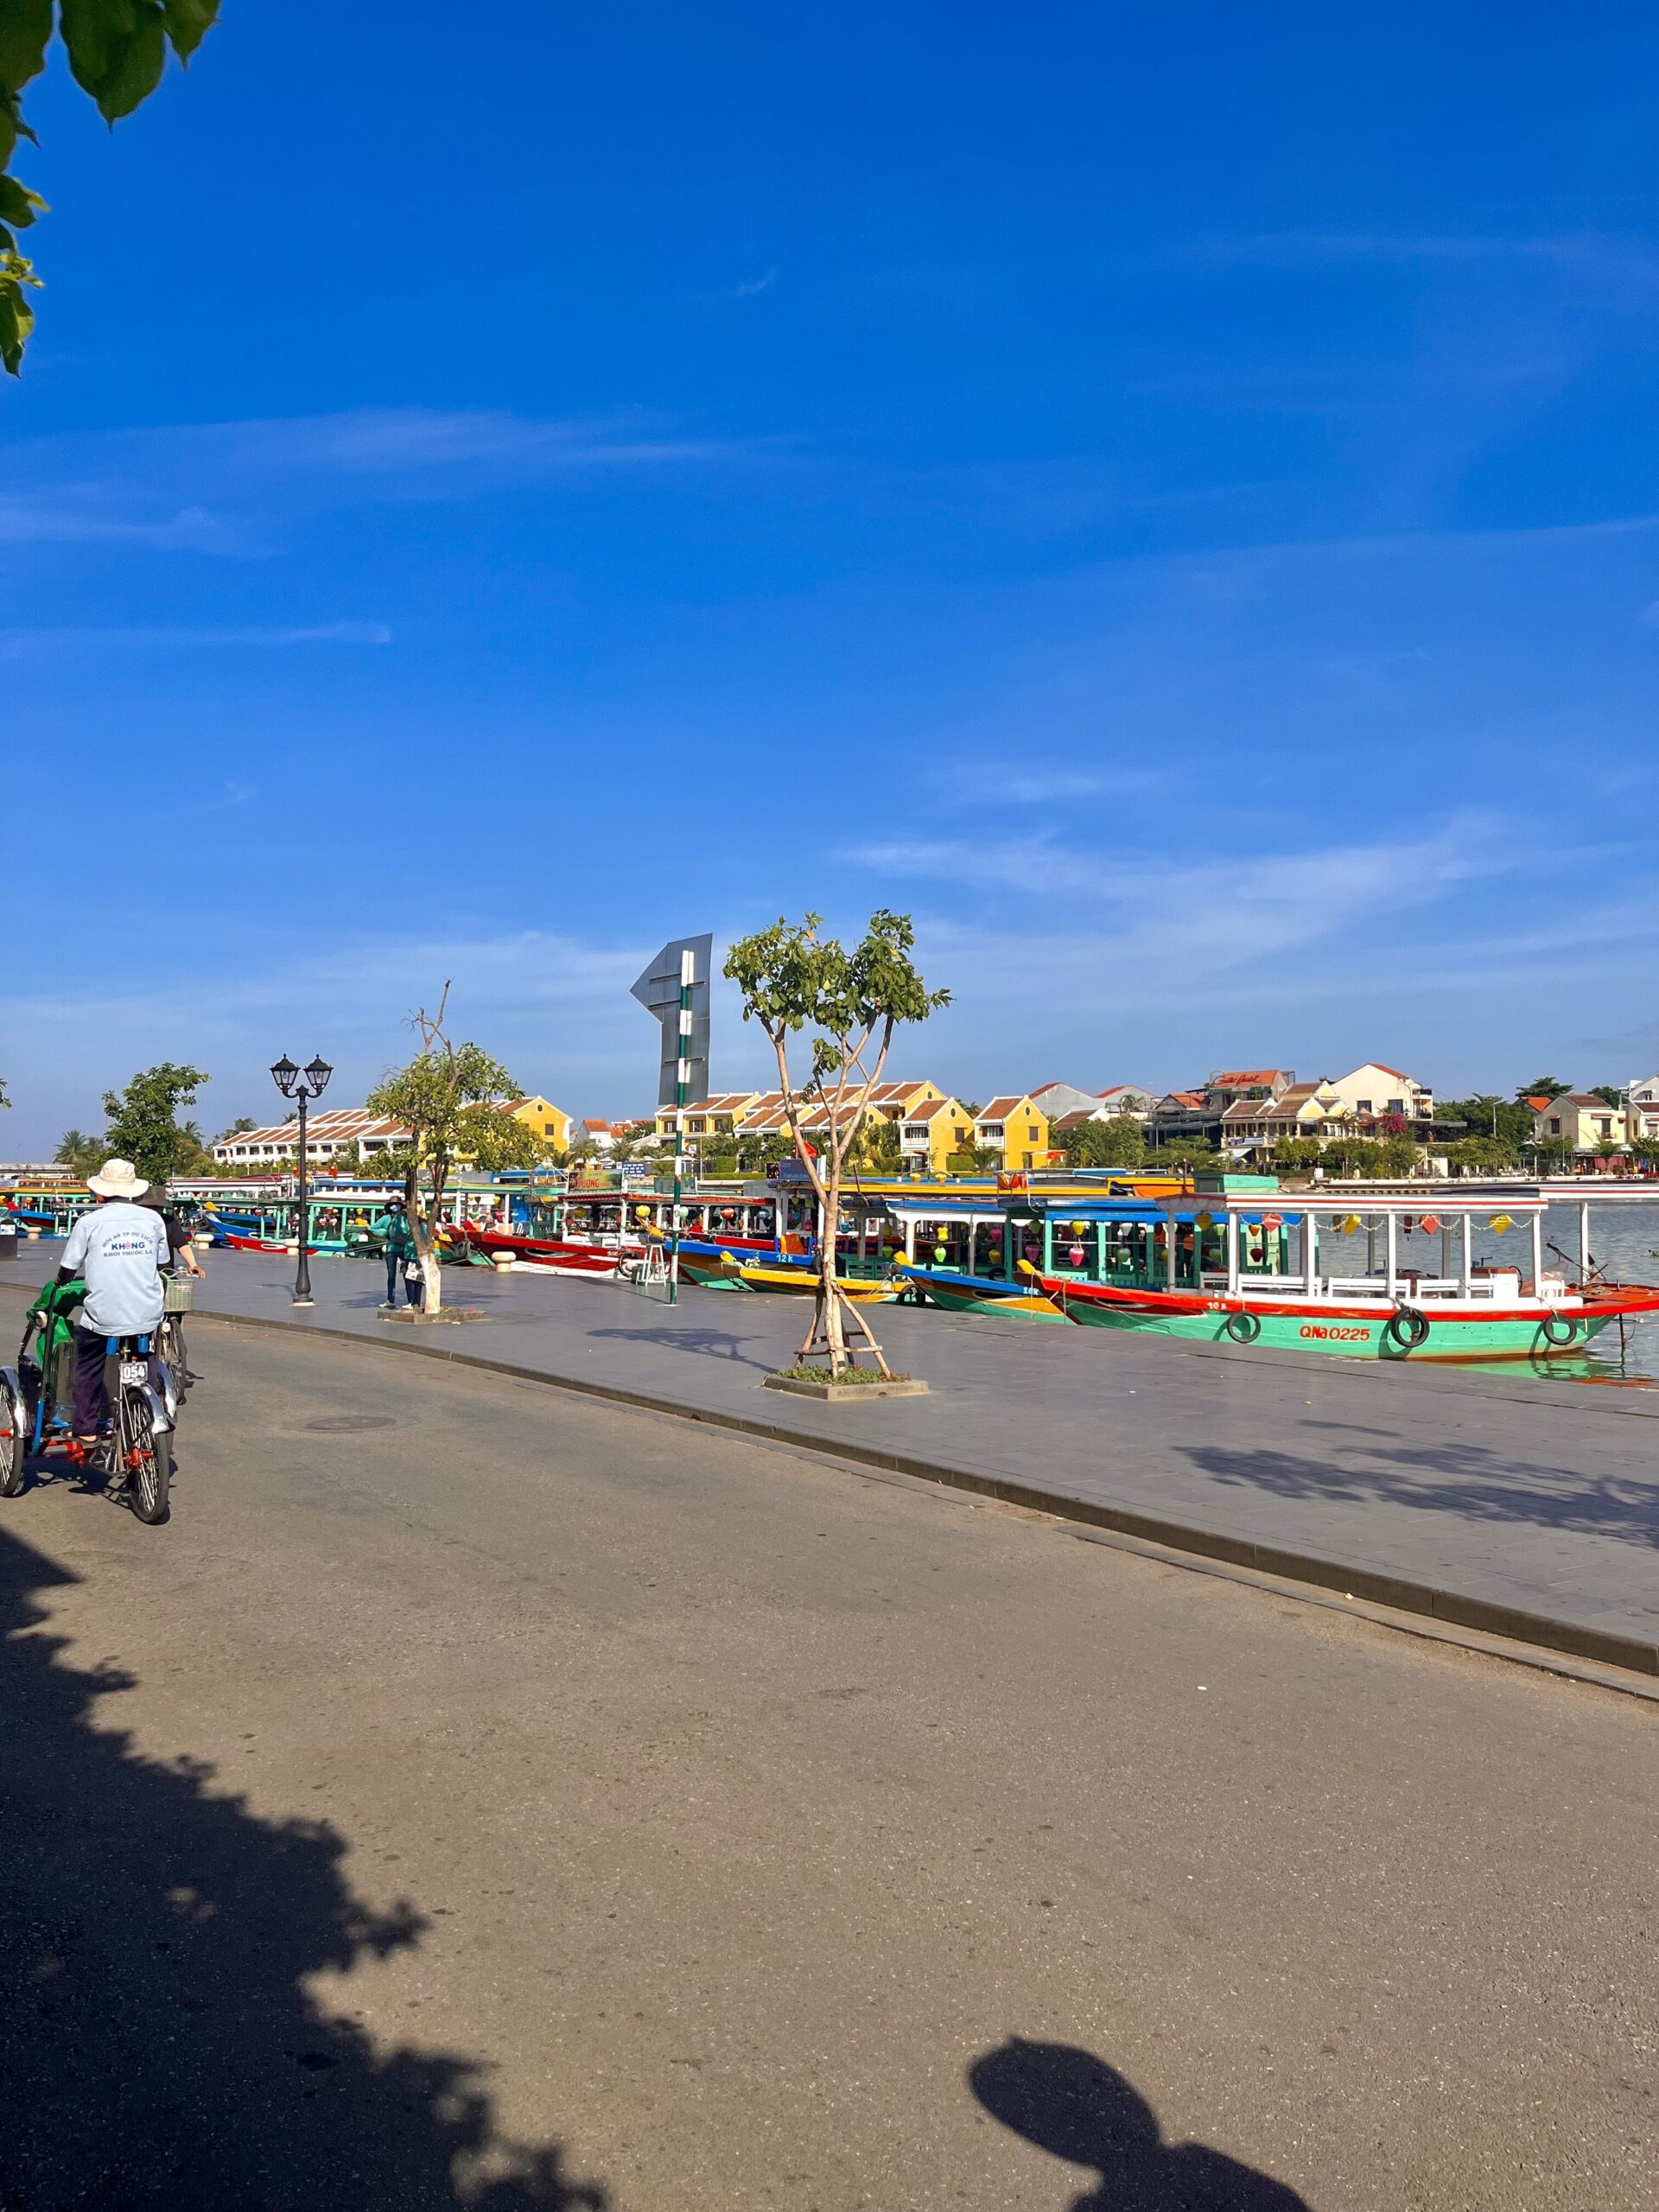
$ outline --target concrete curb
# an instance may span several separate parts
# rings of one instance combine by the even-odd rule
[[[196,1309],[191,1322],[305,1334],[453,1363],[702,1425],[957,1490],[1282,1580],[1303,1583],[1395,1611],[1425,1617],[1452,1630],[1473,1631],[1649,1677],[1659,1677],[1659,1643],[1629,1637],[1417,1582],[1094,1501],[1007,1478],[858,1443],[850,1436],[822,1437],[776,1422],[691,1406],[644,1392],[497,1359],[400,1335],[384,1338],[308,1322],[301,1326],[273,1317],[215,1313]]]

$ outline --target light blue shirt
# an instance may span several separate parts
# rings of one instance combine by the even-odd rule
[[[150,1333],[158,1327],[163,1310],[163,1286],[159,1271],[168,1264],[168,1247],[165,1225],[158,1213],[127,1201],[110,1200],[86,1211],[74,1226],[65,1247],[60,1265],[81,1276],[87,1286],[81,1325],[111,1337]]]

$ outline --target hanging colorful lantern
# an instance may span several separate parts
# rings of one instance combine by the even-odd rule
[[[1440,1217],[1431,1214],[1425,1214],[1421,1218],[1421,1226],[1424,1233],[1431,1235],[1438,1233],[1441,1225]]]
[[[1080,1243],[1074,1243],[1069,1248],[1068,1259],[1071,1268],[1078,1268],[1083,1266],[1085,1256],[1084,1247]]]
[[[1077,1220],[1072,1223],[1071,1226],[1074,1236],[1082,1237],[1086,1234],[1089,1225],[1085,1221]]]
[[[650,1217],[650,1208],[643,1204],[638,1205],[635,1210],[636,1218],[647,1221]]]
[[[1274,1212],[1268,1212],[1262,1215],[1262,1225],[1264,1229],[1277,1230],[1283,1226],[1283,1216]]]
[[[1340,1226],[1344,1232],[1350,1235],[1357,1233],[1362,1226],[1361,1217],[1351,1213],[1343,1217]]]
[[[1491,1226],[1495,1233],[1501,1236],[1514,1225],[1512,1217],[1505,1214],[1499,1214],[1491,1218]]]
[[[1214,1226],[1214,1217],[1207,1211],[1200,1211],[1195,1217],[1197,1225],[1199,1229],[1206,1230]]]

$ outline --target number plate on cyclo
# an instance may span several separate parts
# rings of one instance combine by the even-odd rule
[[[143,1384],[148,1381],[148,1363],[143,1360],[123,1360],[120,1368],[120,1380],[122,1384]]]

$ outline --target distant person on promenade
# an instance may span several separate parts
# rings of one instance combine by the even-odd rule
[[[385,1231],[385,1253],[387,1274],[386,1308],[395,1308],[398,1303],[397,1285],[401,1274],[405,1282],[408,1305],[419,1307],[423,1302],[423,1289],[417,1267],[417,1253],[414,1236],[403,1202],[395,1200],[389,1210]]]

